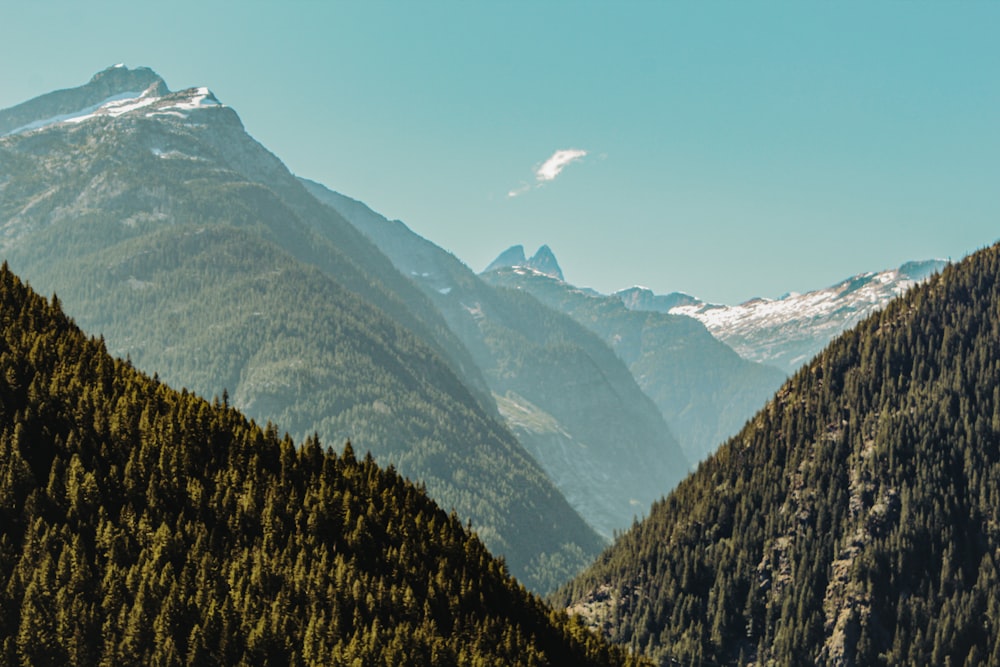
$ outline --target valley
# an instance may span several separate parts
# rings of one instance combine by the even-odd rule
[[[584,215],[591,195],[648,223],[625,256],[598,255],[601,262],[639,270],[661,224],[692,235],[704,210],[686,222],[590,186],[556,197],[564,170],[586,180],[618,158],[584,147],[557,148],[501,194],[485,196],[484,219],[461,216],[458,201],[435,200],[405,223],[326,183],[301,176],[251,132],[227,97],[201,85],[174,90],[149,67],[114,65],[74,87],[54,90],[0,111],[0,596],[0,664],[526,665],[1000,665],[997,555],[1000,551],[1000,245],[986,246],[958,261],[912,258],[843,278],[826,288],[728,305],[639,286],[603,291],[573,282],[580,269],[611,276],[580,250],[631,222],[612,216],[557,241],[510,246],[476,272],[442,240],[416,232],[445,223],[480,241],[478,258],[524,236],[529,197],[554,217],[544,234]],[[359,156],[332,150],[322,158],[367,182],[390,183],[391,164],[373,180]],[[660,248],[665,276],[686,257],[722,249],[678,243]],[[352,117],[347,103],[324,108],[324,122]],[[385,134],[387,143],[414,129],[401,124]],[[824,248],[809,260],[842,259]],[[414,189],[423,175],[409,164]]]

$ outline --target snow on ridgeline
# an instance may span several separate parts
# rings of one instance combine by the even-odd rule
[[[18,134],[65,122],[78,122],[92,116],[106,106],[135,99],[140,93],[127,92],[112,96],[95,105],[71,113],[58,115],[48,118],[37,120],[14,129],[2,135],[3,136]]]
[[[193,88],[164,95],[155,95],[156,85],[141,92],[131,91],[114,94],[99,102],[73,112],[65,113],[33,121],[1,135],[6,136],[29,132],[60,124],[75,124],[99,117],[117,117],[143,109],[149,109],[144,115],[151,117],[168,115],[180,118],[187,118],[189,112],[200,109],[223,106],[206,87]]]
[[[802,294],[790,293],[778,299],[757,298],[734,306],[707,303],[683,293],[656,295],[647,289],[632,288],[615,293],[630,308],[636,310],[651,310],[692,317],[702,322],[713,335],[729,345],[744,358],[775,366],[790,374],[820,351],[837,335],[947,265],[942,259],[907,263],[897,269],[859,274],[830,287]]]

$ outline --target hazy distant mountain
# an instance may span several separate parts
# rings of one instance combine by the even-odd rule
[[[547,305],[567,314],[602,338],[628,366],[639,385],[654,401],[677,438],[688,459],[696,463],[715,450],[718,445],[738,430],[770,397],[786,378],[783,372],[771,367],[745,360],[725,344],[714,338],[699,321],[684,316],[627,309],[620,299],[579,288],[530,267],[516,265],[483,273],[483,279],[493,284],[527,291]]]
[[[560,280],[564,280],[564,276],[554,254],[548,245],[542,245],[530,259],[526,258],[523,245],[514,245],[503,252],[484,269],[483,274],[500,269],[518,266],[528,267],[538,272]]]
[[[438,502],[472,520],[484,542],[507,558],[514,573],[539,590],[570,574],[602,544],[503,424],[476,363],[431,302],[374,245],[332,209],[317,202],[277,159],[246,133],[236,113],[202,87],[173,92],[151,70],[116,67],[101,72],[81,88],[49,94],[0,113],[0,251],[13,268],[44,293],[57,292],[65,308],[87,331],[103,334],[110,350],[168,381],[208,397],[228,391],[231,403],[262,423],[269,420],[301,439],[314,432],[338,449],[346,441],[422,483]]]
[[[790,374],[810,359],[837,335],[946,265],[941,259],[906,263],[897,269],[857,275],[828,288],[802,294],[791,293],[778,299],[756,299],[734,306],[706,303],[683,293],[656,295],[646,288],[635,287],[615,293],[631,309],[687,315],[702,321],[714,335],[729,345],[745,358],[775,366]]]
[[[599,559],[598,563],[557,597],[616,641],[658,658],[659,664],[896,665],[1000,665],[1000,586],[998,502],[1000,485],[1000,246],[993,246],[949,267],[842,335],[791,378],[764,410]]]
[[[623,363],[598,337],[568,317],[543,305],[526,293],[489,286],[452,255],[419,236],[398,221],[389,221],[359,202],[307,181],[311,193],[330,205],[370,237],[433,302],[482,367],[506,421],[576,509],[605,535],[628,526],[647,504],[673,487],[686,473],[689,465],[655,405],[645,396]],[[559,271],[554,256],[545,247],[534,255],[547,271]],[[523,248],[515,247],[504,254],[509,258],[524,257]]]

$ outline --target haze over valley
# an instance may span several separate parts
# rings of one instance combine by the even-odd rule
[[[1000,531],[1000,300],[995,116],[1000,104],[995,6],[937,6],[735,7],[720,16],[696,7],[624,3],[507,8],[432,1],[423,6],[251,5],[243,11],[180,0],[167,16],[143,7],[68,7],[42,17],[36,7],[8,7],[0,55],[6,56],[0,117],[0,664],[541,665],[1000,665]]]

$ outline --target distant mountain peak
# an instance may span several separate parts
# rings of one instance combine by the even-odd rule
[[[524,265],[527,261],[525,254],[523,245],[518,244],[510,247],[498,255],[483,271],[485,273],[504,268]]]
[[[561,281],[564,281],[564,276],[554,254],[551,250],[548,245],[542,245],[528,262],[529,267],[547,275],[557,278]]]
[[[123,65],[114,65],[95,74],[87,84],[74,88],[52,92],[0,112],[0,137],[32,131],[59,124],[78,123],[100,116],[119,116],[134,112],[150,116],[171,116],[184,119],[189,112],[202,108],[223,106],[207,88],[191,88],[172,93],[162,78],[148,66],[131,69]]]
[[[123,64],[116,64],[96,73],[84,88],[102,88],[107,92],[112,94],[136,91],[144,91],[156,85],[156,94],[161,95],[169,93],[165,81],[154,71],[148,67],[129,68]]]
[[[523,245],[517,244],[504,251],[486,267],[483,273],[488,273],[496,270],[508,268],[523,267],[529,268],[539,273],[564,281],[564,275],[553,252],[548,245],[543,244],[529,260],[526,256]]]
[[[791,374],[824,347],[833,337],[945,267],[947,262],[938,259],[908,261],[898,268],[858,274],[829,287],[804,293],[789,292],[776,299],[755,297],[737,305],[712,304],[684,294],[657,295],[641,288],[632,288],[615,293],[629,309],[655,311],[689,316],[699,320],[718,338],[732,347],[744,358],[778,367]]]

